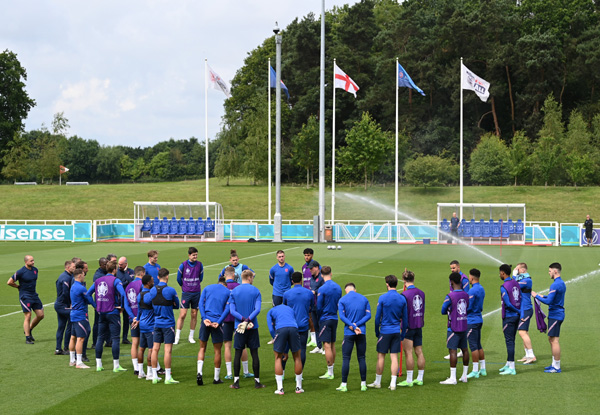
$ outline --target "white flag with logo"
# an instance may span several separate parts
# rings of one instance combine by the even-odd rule
[[[359,89],[358,85],[343,71],[335,63],[334,65],[335,84],[334,87],[343,89],[348,92],[352,93],[356,97],[356,93]]]
[[[230,91],[229,86],[225,80],[224,80],[214,71],[207,65],[208,71],[207,76],[210,83],[213,89],[219,90],[223,92],[227,97],[230,97]]]
[[[474,91],[483,102],[486,102],[489,96],[489,91],[490,83],[478,76],[468,69],[465,65],[461,63],[461,68],[462,72],[461,76],[462,80],[462,88],[465,89]]]

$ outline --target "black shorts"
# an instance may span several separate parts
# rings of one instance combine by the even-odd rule
[[[461,349],[462,350],[467,348],[467,331],[461,332],[457,332],[447,331],[447,340],[446,345],[448,349],[453,350]]]
[[[549,318],[548,319],[548,337],[559,337],[560,335],[560,329],[563,322],[563,320],[557,320]]]
[[[244,349],[247,347],[252,350],[260,348],[260,339],[258,329],[246,329],[244,333],[242,334],[235,332],[234,337],[234,349]]]
[[[174,344],[175,334],[174,327],[162,328],[155,328],[153,338],[153,342],[155,343]]]
[[[401,333],[393,333],[389,334],[380,334],[378,339],[376,348],[377,352],[385,354],[390,353],[399,353],[401,348]]]
[[[72,324],[71,332],[71,336],[74,336],[78,338],[87,338],[87,337],[91,331],[91,328],[88,320],[83,320],[82,321],[74,322]]]
[[[229,322],[226,322],[222,323],[223,335],[223,341],[225,342],[232,341],[235,329],[235,325],[233,321]]]
[[[336,335],[338,323],[338,319],[334,320],[321,320],[319,324],[320,331],[319,332],[319,340],[322,342],[335,343],[336,339]]]
[[[221,325],[215,328],[211,326],[206,326],[202,320],[200,326],[199,336],[199,340],[203,342],[207,342],[210,335],[211,339],[213,344],[223,343],[223,329]]]
[[[23,297],[25,298],[20,298],[20,304],[22,308],[23,313],[29,313],[33,310],[37,310],[42,309],[43,311],[43,305],[39,297],[26,297],[28,298]]]
[[[273,350],[278,353],[286,353],[290,350],[292,353],[300,351],[301,347],[300,343],[300,338],[297,327],[284,327],[277,330],[273,345]]]
[[[518,330],[520,330],[529,331],[529,327],[533,314],[533,308],[528,310],[527,310],[522,314],[524,314],[523,318],[520,319],[518,326]]]
[[[145,348],[152,349],[153,347],[153,332],[143,332],[145,333],[140,333],[140,343],[139,347],[143,349],[147,349]]]
[[[422,346],[422,342],[423,338],[422,333],[422,328],[419,328],[415,329],[408,329],[406,334],[405,336],[405,340],[411,340],[413,343],[413,347],[417,347]]]
[[[467,338],[470,350],[472,351],[482,350],[481,339],[481,332],[482,322],[477,324],[468,324],[467,334]]]
[[[194,309],[198,309],[199,306],[200,294],[199,292],[193,293],[187,292],[183,292],[181,302],[182,308],[188,309],[190,308]]]

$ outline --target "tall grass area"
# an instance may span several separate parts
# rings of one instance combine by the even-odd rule
[[[529,366],[517,365],[517,376],[498,376],[498,369],[507,361],[499,311],[485,317],[482,334],[489,376],[454,386],[439,385],[449,374],[445,345],[446,318],[439,313],[448,287],[449,261],[458,259],[464,272],[475,266],[482,271],[481,282],[486,291],[484,313],[492,313],[500,306],[498,264],[469,247],[440,245],[344,244],[342,250],[328,251],[324,245],[259,243],[251,244],[205,243],[197,245],[205,268],[203,287],[216,282],[218,272],[228,263],[229,249],[236,247],[241,261],[256,270],[255,284],[262,293],[262,310],[259,316],[261,380],[268,387],[256,391],[251,380],[242,379],[240,390],[230,390],[228,382],[218,386],[210,383],[213,372],[213,351],[210,342],[204,366],[205,387],[197,387],[195,379],[198,344],[188,344],[189,314],[183,331],[181,344],[174,346],[173,375],[180,385],[152,384],[133,375],[128,346],[121,346],[121,365],[129,369],[126,373],[101,372],[78,370],[68,366],[68,356],[54,356],[56,315],[52,305],[56,295],[55,282],[63,267],[64,260],[77,255],[89,262],[88,287],[98,258],[110,252],[127,256],[131,267],[146,263],[148,249],[159,250],[159,263],[173,272],[170,282],[181,293],[174,276],[178,265],[187,258],[188,243],[108,243],[86,244],[22,242],[0,244],[3,281],[23,265],[24,254],[33,254],[39,269],[38,291],[45,306],[46,317],[35,331],[36,345],[25,345],[17,290],[6,286],[0,290],[0,328],[3,338],[0,354],[1,388],[0,413],[46,413],[50,414],[93,413],[204,413],[369,414],[396,411],[411,413],[479,414],[514,413],[542,414],[550,411],[563,414],[597,413],[598,402],[597,387],[600,377],[598,369],[597,348],[600,343],[600,321],[598,317],[597,294],[600,290],[600,271],[592,249],[545,247],[478,247],[493,257],[510,264],[527,262],[535,291],[549,288],[548,264],[557,261],[563,264],[563,279],[567,281],[566,318],[561,330],[562,362],[563,373],[556,375],[542,372],[551,359],[547,336],[538,332],[532,323],[530,333],[538,363]],[[382,381],[382,389],[360,392],[360,378],[355,354],[351,362],[347,394],[335,391],[341,380],[343,326],[339,324],[334,381],[318,379],[326,370],[325,356],[308,354],[304,375],[304,395],[295,395],[293,371],[288,367],[284,384],[285,396],[275,396],[274,358],[266,324],[266,315],[271,306],[271,287],[268,281],[268,269],[276,263],[275,250],[285,249],[288,263],[299,270],[303,262],[302,250],[307,246],[315,248],[315,258],[323,265],[332,265],[334,280],[343,287],[346,282],[354,282],[359,292],[367,296],[374,312],[378,297],[386,291],[384,276],[388,274],[400,275],[406,266],[416,273],[416,284],[427,294],[423,349],[427,360],[424,386],[391,391],[387,389],[390,379],[388,358]],[[371,320],[367,325],[367,349],[368,383],[374,381],[376,357],[374,327]],[[105,349],[103,358],[106,369],[112,367],[110,350]],[[523,351],[521,339],[516,337],[516,357],[521,358]],[[159,188],[153,193],[169,199]],[[89,349],[88,354],[93,365],[95,353]],[[568,282],[583,275],[575,284]],[[457,373],[463,371],[460,360]],[[223,362],[221,377],[226,374]],[[301,194],[304,190],[290,189]]]
[[[193,202],[205,201],[205,182],[200,180],[183,182],[78,186],[1,186],[0,219],[92,219],[133,218],[133,201],[170,201]],[[464,203],[525,203],[527,207],[527,219],[536,221],[583,222],[588,213],[594,218],[595,202],[600,199],[600,188],[545,187],[522,186],[506,187],[465,187],[464,192]],[[217,179],[212,179],[210,186],[210,200],[222,203],[226,219],[268,219],[268,188],[263,185],[253,186],[242,180],[232,181],[230,186]],[[338,186],[336,188],[336,209],[335,216],[337,220],[392,220],[394,215],[388,212],[373,210],[371,205],[356,203],[343,195],[348,192],[371,198],[394,207],[394,186],[368,188],[366,192],[362,187]],[[420,219],[431,220],[436,218],[436,204],[442,202],[451,203],[459,201],[459,187],[428,188],[401,187],[399,191],[399,210]],[[318,212],[318,188],[283,186],[281,193],[282,220],[300,220],[312,219]],[[331,217],[330,207],[331,195],[327,190],[326,199],[326,220]],[[275,212],[275,203],[273,199],[271,211]]]

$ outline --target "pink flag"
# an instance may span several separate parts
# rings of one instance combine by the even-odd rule
[[[335,83],[334,87],[343,89],[348,92],[352,93],[356,97],[356,93],[359,89],[358,85],[343,71],[335,63],[334,65]]]

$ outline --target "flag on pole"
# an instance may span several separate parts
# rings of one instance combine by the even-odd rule
[[[398,62],[398,79],[397,86],[400,87],[405,87],[414,89],[422,95],[425,96],[425,94],[413,81],[402,66]]]
[[[64,166],[60,165],[60,174],[61,174],[65,173],[69,171],[69,168],[68,168]]]
[[[271,77],[270,78],[270,87],[272,88],[276,88],[276,71],[270,66]],[[282,80],[280,81],[281,85],[281,89],[285,92],[288,99],[289,101],[290,97],[288,89]]]
[[[356,97],[356,93],[359,89],[358,85],[343,71],[334,63],[335,84],[334,87],[343,89],[348,92],[352,93]]]
[[[230,91],[229,86],[225,80],[224,80],[207,64],[208,71],[207,75],[213,89],[219,90],[223,92],[229,99],[230,96]]]
[[[490,83],[478,76],[468,69],[465,65],[461,63],[461,69],[462,89],[473,90],[483,102],[486,102],[489,96],[489,91]]]

